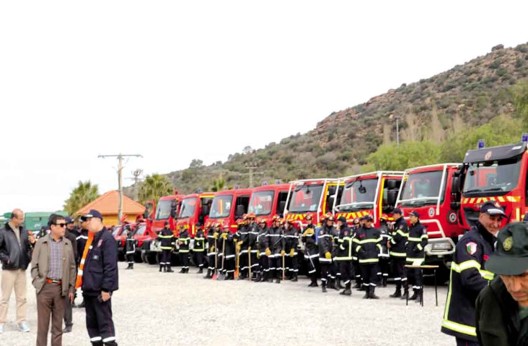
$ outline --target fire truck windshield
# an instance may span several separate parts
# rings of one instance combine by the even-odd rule
[[[428,172],[412,173],[408,175],[406,180],[403,184],[400,197],[400,206],[421,206],[429,204],[436,204],[439,198],[442,198],[442,193],[440,190],[443,170],[437,170]]]
[[[376,201],[376,192],[378,184],[378,178],[373,179],[356,180],[346,184],[339,204],[337,207],[339,211],[356,211],[362,209],[371,209]]]
[[[318,207],[321,200],[321,196],[323,188],[323,184],[316,184],[312,185],[308,185],[296,186],[292,192],[288,208],[287,208],[289,212],[302,213],[310,211],[313,212],[318,210]]]
[[[253,213],[257,216],[265,215],[269,215],[271,212],[273,203],[274,191],[259,191],[253,193],[250,200],[248,209],[248,213]]]
[[[233,196],[229,195],[222,195],[220,196],[215,196],[213,200],[211,210],[209,216],[211,218],[219,218],[228,217],[231,209]]]
[[[171,200],[160,200],[157,206],[155,218],[158,220],[168,219],[170,215],[171,211],[171,205],[173,201]]]
[[[520,156],[513,159],[481,163],[473,163],[469,164],[464,184],[463,194],[466,196],[477,196],[480,194],[485,194],[507,192],[512,190],[517,186],[519,178],[521,161]]]
[[[197,198],[185,198],[187,199],[183,199],[181,205],[179,213],[178,218],[187,218],[193,216],[194,214],[197,201]]]

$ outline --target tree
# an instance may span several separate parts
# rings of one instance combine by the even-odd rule
[[[98,186],[96,185],[92,185],[90,181],[83,182],[79,181],[77,187],[73,189],[71,193],[69,198],[65,201],[64,206],[64,210],[70,215],[72,215],[80,209],[87,204],[91,202],[99,197]]]
[[[199,159],[193,159],[190,164],[189,168],[198,168],[203,167],[203,161]]]
[[[212,181],[213,186],[211,187],[211,191],[216,192],[222,191],[224,188],[226,184],[226,183],[225,179],[221,176]]]
[[[407,141],[402,143],[398,146],[393,144],[380,146],[377,151],[371,154],[367,158],[368,166],[372,167],[373,166],[375,170],[402,170],[413,167],[436,163],[439,159],[440,153],[440,146],[429,141]]]
[[[520,118],[523,122],[523,129],[527,129],[528,115],[528,81],[524,80],[517,83],[510,89],[513,99],[515,110],[516,116]]]
[[[141,182],[139,189],[139,202],[144,203],[149,200],[157,200],[163,196],[172,194],[174,190],[174,186],[167,176],[155,173],[154,174],[147,176],[143,182]]]

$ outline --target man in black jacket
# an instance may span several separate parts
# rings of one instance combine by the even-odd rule
[[[396,290],[390,297],[397,298],[402,296],[401,289],[403,285],[405,291],[404,296],[406,297],[408,294],[407,276],[405,268],[406,256],[406,247],[409,234],[408,233],[408,227],[402,212],[398,207],[393,210],[393,215],[395,222],[390,237],[390,245],[389,253],[391,258],[392,270],[395,276]]]
[[[19,330],[23,332],[29,332],[29,327],[26,320],[26,309],[27,304],[26,293],[26,270],[31,261],[32,247],[36,240],[34,236],[22,227],[24,220],[24,215],[23,211],[19,209],[15,209],[11,214],[10,220],[0,229],[0,260],[2,263],[0,313],[0,333],[3,333],[7,316],[9,299],[12,291],[14,290],[17,304],[16,318]]]
[[[90,245],[90,235],[87,242],[88,250],[81,260],[81,265],[84,259],[84,267],[82,271],[80,269],[78,275],[82,275],[82,287],[85,304],[86,314],[86,323],[90,340],[93,346],[117,346],[114,325],[112,318],[111,298],[114,291],[118,290],[118,281],[117,248],[115,244],[115,240],[102,223],[102,216],[100,212],[92,209],[85,217],[90,218],[88,228],[89,232],[93,234],[93,239]]]
[[[482,290],[476,302],[476,329],[479,342],[483,346],[520,345],[528,345],[528,227],[526,223],[517,222],[508,225],[498,233],[496,252],[492,254],[486,264],[487,269],[500,276],[494,279],[491,284]]]

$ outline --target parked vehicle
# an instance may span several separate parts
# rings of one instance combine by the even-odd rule
[[[190,235],[193,239],[196,233],[196,225],[198,224],[205,225],[208,219],[211,206],[214,196],[214,192],[206,192],[204,193],[198,193],[187,195],[182,199],[179,208],[179,212],[177,216],[176,226],[178,230],[182,227],[188,227]]]
[[[205,225],[206,229],[210,227],[212,223],[218,223],[222,226],[229,226],[230,232],[237,232],[237,227],[236,220],[241,218],[248,212],[249,204],[253,189],[233,189],[219,192],[216,193],[213,199],[207,223]]]
[[[285,183],[283,184],[264,185],[254,188],[251,198],[249,202],[248,213],[253,213],[257,218],[266,220],[268,226],[271,226],[271,221],[273,216],[276,215],[283,217],[290,188],[290,184]]]

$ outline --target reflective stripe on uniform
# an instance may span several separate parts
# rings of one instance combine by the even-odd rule
[[[469,260],[463,262],[459,264],[457,264],[453,262],[451,265],[452,270],[456,272],[460,273],[465,270],[473,268],[477,269],[482,277],[487,280],[492,281],[495,275],[491,272],[486,270],[481,270],[481,264],[479,263],[475,260]]]
[[[399,252],[391,251],[389,252],[390,256],[397,257],[406,257],[406,253],[404,252]]]
[[[462,324],[447,320],[443,320],[442,323],[442,327],[464,334],[476,337],[477,336],[476,331],[476,327],[474,327]]]
[[[366,263],[378,263],[379,261],[379,259],[377,258],[372,258],[370,259],[359,259],[359,263],[363,264]]]

